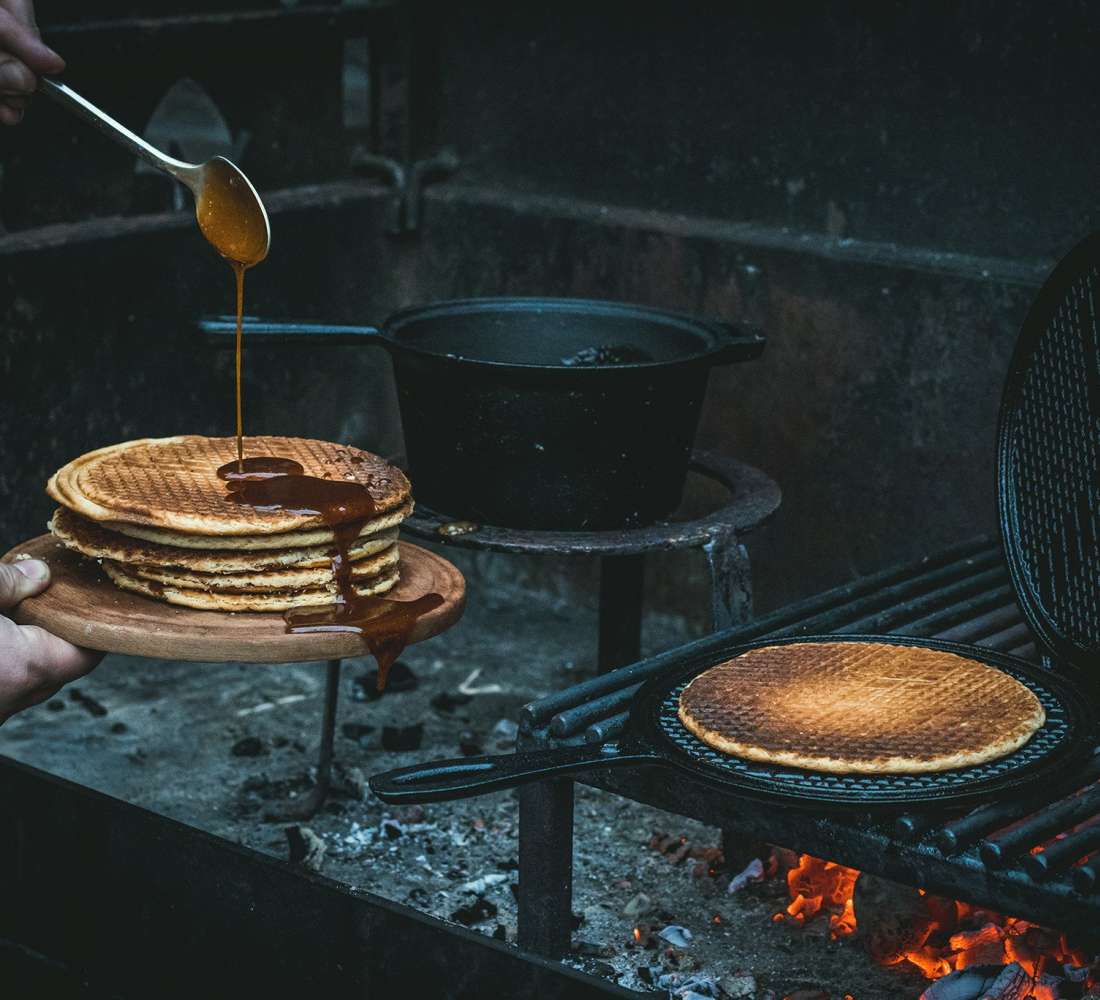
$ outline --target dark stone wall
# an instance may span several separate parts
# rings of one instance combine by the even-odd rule
[[[1098,220],[1095,182],[1100,162],[1094,126],[1100,107],[1094,52],[1100,37],[1100,10],[1086,0],[1034,4],[1024,0],[977,0],[956,4],[909,3],[904,0],[848,0],[819,4],[787,1],[763,4],[438,5],[434,16],[442,51],[441,135],[464,155],[467,175],[484,182],[831,234],[996,255],[1049,256],[1063,251]]]

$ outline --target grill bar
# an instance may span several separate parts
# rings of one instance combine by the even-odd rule
[[[990,868],[1002,867],[1009,859],[1099,813],[1100,809],[1100,786],[1094,785],[1079,793],[1046,806],[1040,811],[1001,831],[983,840],[980,845],[980,854],[983,861]]]
[[[1011,596],[1011,586],[1005,582],[1006,576],[1001,569],[991,569],[977,578],[963,581],[927,594],[907,607],[906,612],[922,612],[920,618],[899,621],[897,610],[892,615],[882,615],[856,623],[843,631],[851,633],[857,632],[902,631],[909,635],[940,636],[942,630],[962,621],[969,622],[971,618],[1001,604]],[[928,613],[922,613],[928,608],[936,609]]]
[[[1024,868],[1032,878],[1038,881],[1044,880],[1071,867],[1074,863],[1100,846],[1100,818],[1095,817],[1062,839],[1053,841],[1041,852],[1024,856]]]
[[[524,706],[519,719],[521,731],[529,733],[561,711],[620,688],[625,683],[639,683],[677,663],[685,656],[706,652],[726,644],[732,639],[745,641],[797,632],[808,634],[814,630],[835,631],[834,625],[846,623],[874,609],[887,609],[931,588],[964,578],[978,569],[986,569],[998,562],[998,550],[991,540],[983,538],[956,545],[929,559],[872,575],[778,610],[740,628],[710,635],[647,660],[592,679]]]
[[[1019,620],[1019,610],[1015,603],[1011,602],[954,627],[938,634],[938,638],[950,641],[976,644],[982,639],[987,639],[1010,627]]]
[[[1095,891],[1100,884],[1100,857],[1094,852],[1087,862],[1074,870],[1072,880],[1075,889],[1080,893],[1087,895]]]
[[[565,710],[555,715],[550,722],[550,732],[554,737],[561,738],[573,735],[610,712],[620,711],[628,706],[641,684],[637,684],[610,693],[581,706]]]

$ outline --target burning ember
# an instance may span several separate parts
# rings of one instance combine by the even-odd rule
[[[1044,973],[1067,976],[1090,987],[1100,980],[1100,970],[1091,957],[1070,946],[1064,934],[960,901],[952,901],[869,876],[861,876],[859,871],[803,854],[787,874],[791,903],[772,920],[800,927],[820,917],[828,920],[830,934],[834,939],[854,935],[862,940],[873,958],[886,966],[910,962],[932,981],[967,968],[1017,965],[1028,981],[1025,995],[1036,1000],[1058,1000],[1058,989],[1046,984]],[[931,988],[922,997],[934,996]]]

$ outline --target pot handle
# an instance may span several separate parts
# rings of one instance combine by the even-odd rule
[[[588,769],[636,763],[659,763],[662,759],[652,752],[624,752],[615,744],[589,745],[522,751],[508,755],[455,758],[418,764],[374,775],[369,780],[370,789],[383,802],[396,805],[435,802],[475,796],[544,779],[571,775]]]
[[[379,328],[368,326],[334,325],[315,322],[290,321],[276,322],[263,321],[252,317],[245,317],[242,328],[243,335],[251,345],[323,344],[327,346],[372,343],[387,348],[391,346],[389,340],[383,336]],[[236,330],[236,318],[231,316],[203,317],[197,321],[197,328],[211,346],[228,347],[234,345]]]
[[[717,348],[707,357],[710,363],[716,365],[735,363],[755,359],[762,354],[767,340],[761,331],[754,327],[743,324],[716,321],[707,324],[716,336]]]

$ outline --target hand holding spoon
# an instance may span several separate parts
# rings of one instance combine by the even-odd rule
[[[252,267],[267,256],[270,244],[270,227],[265,209],[253,186],[241,170],[224,157],[216,156],[202,164],[192,164],[167,156],[64,84],[42,76],[38,89],[155,167],[173,176],[191,190],[195,198],[197,220],[202,233],[221,255],[241,269]]]

